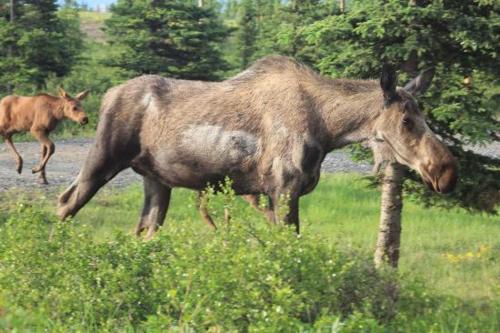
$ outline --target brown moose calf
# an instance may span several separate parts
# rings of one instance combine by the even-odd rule
[[[45,167],[49,159],[55,150],[54,144],[49,138],[50,133],[62,119],[67,118],[83,125],[88,122],[88,118],[82,107],[81,102],[88,94],[88,91],[81,92],[74,98],[69,95],[64,89],[60,88],[60,98],[46,94],[41,94],[30,97],[10,95],[3,98],[0,102],[0,134],[3,138],[14,154],[17,164],[17,172],[22,173],[23,161],[13,144],[12,140],[12,136],[17,133],[26,132],[30,131],[33,136],[41,143],[41,159],[40,164],[32,169],[32,173],[40,173],[40,178],[43,184],[47,184],[45,172]]]

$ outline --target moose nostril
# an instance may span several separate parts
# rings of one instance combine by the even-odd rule
[[[88,117],[84,117],[81,122],[83,124],[87,124],[88,122]]]
[[[458,175],[456,165],[451,165],[447,167],[446,167],[441,174],[438,180],[439,187],[442,193],[448,193],[452,191],[453,191],[457,184],[458,179]]]

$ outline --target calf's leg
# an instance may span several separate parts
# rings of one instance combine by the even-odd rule
[[[23,166],[23,160],[22,158],[16,149],[12,141],[12,135],[6,135],[5,137],[4,135],[5,142],[9,148],[10,148],[15,157],[17,166],[16,171],[20,174],[21,174]]]
[[[151,239],[156,231],[163,225],[169,205],[171,194],[171,188],[159,183],[159,182],[147,177],[144,177],[144,203],[140,219],[135,232],[138,237],[146,228],[147,230],[146,239]]]
[[[54,154],[55,150],[55,146],[53,142],[49,138],[47,133],[43,130],[33,130],[31,131],[35,138],[41,143],[42,155],[40,164],[32,169],[32,172],[35,173],[41,172],[42,170],[44,171],[46,165],[50,157]],[[42,179],[46,184],[46,179]]]
[[[39,173],[39,179],[42,184],[48,184],[46,177],[46,172],[44,167]],[[41,153],[42,159],[47,153],[47,147],[43,145],[42,145],[41,149]]]

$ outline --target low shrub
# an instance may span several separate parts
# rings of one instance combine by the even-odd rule
[[[26,206],[21,206],[0,223],[0,306],[12,325],[17,314],[48,318],[42,325],[44,329],[53,330],[78,327],[86,331],[103,330],[115,331],[128,328],[151,331],[173,329],[204,331],[281,331],[285,332],[346,326],[346,322],[375,325],[394,314],[393,305],[388,294],[397,282],[387,274],[375,270],[368,255],[354,251],[342,251],[318,237],[307,235],[298,236],[286,228],[269,227],[264,225],[257,227],[250,222],[242,223],[236,219],[215,233],[200,233],[194,225],[166,227],[151,241],[145,242],[120,233],[105,242],[93,242],[89,228],[77,227],[71,223],[57,223],[52,215]],[[28,319],[22,324],[31,325]]]
[[[34,201],[9,206],[0,212],[0,331],[101,332],[337,332],[500,332],[500,303],[495,299],[468,300],[440,293],[424,283],[416,281],[413,273],[408,272],[402,276],[390,271],[374,270],[370,253],[326,241],[324,237],[305,233],[299,236],[287,228],[271,227],[259,221],[244,208],[235,210],[233,194],[227,192],[224,197],[210,196],[211,213],[218,218],[219,231],[210,233],[202,223],[177,214],[175,223],[170,223],[150,241],[143,241],[122,233],[98,238],[94,229],[71,221],[61,223]],[[230,224],[221,222],[224,208],[233,212]]]

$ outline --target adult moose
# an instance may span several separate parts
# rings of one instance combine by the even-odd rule
[[[63,88],[59,88],[60,98],[46,94],[41,94],[29,97],[12,95],[4,97],[0,102],[0,134],[12,151],[15,157],[17,164],[17,172],[22,173],[23,161],[12,142],[12,136],[17,133],[30,131],[33,136],[41,143],[41,159],[40,164],[32,169],[32,173],[40,173],[40,178],[43,183],[47,184],[45,169],[47,162],[54,152],[55,148],[54,144],[49,138],[49,134],[63,118],[68,118],[83,125],[88,122],[88,118],[82,108],[81,101],[88,95],[88,91],[81,92],[74,98],[69,95]]]
[[[123,169],[131,167],[144,177],[145,200],[137,232],[148,229],[146,238],[151,237],[164,220],[172,188],[180,186],[200,191],[209,183],[216,184],[229,175],[236,194],[267,194],[272,200],[275,220],[294,225],[299,232],[299,197],[313,190],[319,180],[321,163],[326,153],[351,143],[372,139],[384,141],[390,146],[399,162],[417,170],[425,181],[436,191],[444,193],[453,190],[457,179],[457,166],[454,158],[426,124],[413,96],[427,90],[433,76],[431,71],[425,71],[403,88],[396,87],[396,74],[388,67],[384,67],[380,82],[361,80],[335,80],[323,77],[291,59],[278,56],[271,56],[258,61],[248,69],[231,79],[218,83],[211,83],[168,79],[157,76],[141,76],[111,89],[104,98],[95,143],[75,181],[59,198],[58,213],[62,219],[74,214],[90,200],[96,191]],[[286,217],[279,216],[281,202],[288,206]]]

